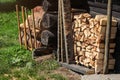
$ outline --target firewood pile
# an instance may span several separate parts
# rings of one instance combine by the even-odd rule
[[[33,14],[33,13],[29,15],[27,15],[29,16],[25,18],[25,22],[21,23],[20,26],[20,30],[21,28],[20,32],[21,32],[22,43],[24,46],[26,41],[28,43],[27,44],[28,48],[31,48],[32,46],[33,49],[42,47],[43,46],[49,47],[48,46],[55,48],[57,43],[56,36],[57,36],[56,32],[57,34],[57,16],[52,14],[50,14],[44,11],[41,6],[37,6],[33,9],[34,15]],[[26,40],[25,39],[25,33],[26,35]],[[25,29],[27,30],[24,30]]]
[[[30,15],[26,15],[28,16],[25,21],[25,27],[24,28],[24,23],[21,23],[20,26],[21,30],[22,44],[25,44],[25,38],[24,37],[26,33],[27,40],[26,39],[29,48],[30,47],[31,47],[32,44],[32,48],[39,47],[41,46],[41,42],[39,40],[41,30],[40,27],[40,23],[43,16],[45,12],[43,10],[40,6],[38,6],[34,8],[34,18],[33,20],[33,15],[32,14]],[[35,39],[33,38],[36,38],[37,41],[36,40],[37,44],[35,47]],[[24,30],[26,26],[26,32],[25,34],[24,31]],[[35,31],[34,30],[33,26],[35,26]],[[34,36],[34,32],[36,36],[37,37]]]
[[[103,71],[104,52],[105,44],[105,35],[107,24],[107,16],[105,15],[96,15],[95,18],[91,18],[93,17],[89,14],[87,13],[82,13],[78,15],[74,15],[74,25],[73,29],[74,35],[73,34],[74,42],[74,47],[75,59],[76,63],[84,66],[89,68],[93,68],[95,69],[95,73],[102,73]],[[110,47],[109,52],[110,50],[109,59],[109,66],[108,64],[109,69],[114,69],[115,61],[115,60],[112,55],[114,55],[115,41],[116,34],[117,30],[117,22],[115,18],[112,18],[111,37],[110,35]]]

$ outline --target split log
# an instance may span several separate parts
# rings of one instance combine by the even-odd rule
[[[95,63],[95,72],[96,74],[101,73],[103,73],[103,65],[96,65]]]
[[[76,41],[77,46],[81,47],[82,45],[82,43],[77,41],[77,43]]]
[[[76,64],[79,64],[79,59],[78,61],[79,57],[80,56],[75,56],[75,60]]]
[[[81,56],[80,58],[79,56],[79,63],[83,65],[84,63],[84,61],[86,57],[85,56]]]
[[[102,53],[98,53],[97,51],[96,56],[95,58],[98,59],[104,59],[104,54]]]
[[[100,25],[105,26],[107,25],[107,18],[102,18],[100,21]],[[117,24],[117,20],[114,20],[113,18],[112,22],[112,26],[116,26]]]
[[[34,38],[32,38],[32,44],[31,43],[30,37],[31,35],[29,35],[27,34],[26,36],[27,36],[27,44],[29,48],[32,48],[32,47],[35,48],[35,41]],[[36,45],[37,47],[41,47],[42,45],[41,45],[41,42],[39,41],[38,40],[36,41],[37,42],[37,45]],[[24,45],[25,44],[25,40],[24,37],[22,37],[22,44]],[[31,46],[32,45],[32,46]]]
[[[75,42],[74,45],[74,52],[76,56],[77,51],[77,47]]]
[[[85,52],[84,51],[80,51],[79,50],[78,55],[83,56],[85,56]]]
[[[100,25],[102,26],[106,26],[107,24],[107,16],[105,15],[96,15],[95,20],[100,21]],[[118,23],[116,19],[113,17],[112,18],[112,26],[116,27],[117,23]]]
[[[85,38],[89,37],[91,33],[90,34],[90,29],[88,28],[84,30],[84,32]]]
[[[81,47],[77,47],[77,52],[81,51]]]

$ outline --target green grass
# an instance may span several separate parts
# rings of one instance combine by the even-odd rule
[[[0,48],[6,48],[12,46],[12,45],[17,46],[19,45],[17,39],[18,41],[18,33],[17,28],[17,24],[16,20],[17,20],[15,16],[16,15],[15,12],[12,12],[8,13],[0,13]]]
[[[65,80],[67,79],[62,76],[63,75],[57,74],[53,74],[49,76],[55,80]]]
[[[23,47],[24,46],[20,47],[18,39],[18,30],[17,23],[16,14],[15,12],[3,13],[0,12],[0,80],[68,80],[65,78],[60,74],[54,74],[51,72],[59,67],[59,66],[55,60],[53,59],[47,60],[40,63],[39,64],[32,60],[31,53],[31,52],[27,50]]]

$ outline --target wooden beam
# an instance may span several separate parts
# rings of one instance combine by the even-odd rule
[[[78,73],[85,74],[94,74],[94,72],[95,74],[94,69],[90,69],[79,65],[74,64],[70,64],[64,63],[59,62],[60,65],[74,71]]]
[[[26,29],[25,16],[25,10],[24,6],[21,7],[22,11],[22,18],[24,26],[24,35],[25,43],[24,41],[25,45],[26,50],[28,46],[27,43],[27,36]]]
[[[18,5],[16,5],[16,13],[17,17],[18,29],[19,38],[20,42],[20,47],[22,45],[22,41],[21,34],[20,22],[19,11]]]
[[[30,36],[30,46],[31,44],[30,50],[32,51],[33,50],[32,39],[31,35],[33,34],[31,34],[30,23],[28,17],[28,12],[26,8],[25,9],[25,13],[28,26],[28,28]]]
[[[90,5],[90,13],[92,11],[93,13],[93,11],[97,13],[106,14],[107,14],[107,10],[102,8],[92,7]],[[112,15],[117,18],[120,18],[120,15],[119,17],[120,13],[120,12],[118,12],[112,11]]]
[[[34,10],[32,9],[31,11],[32,13],[33,25],[34,37],[35,45],[34,45],[36,49],[37,47],[37,43],[36,36],[36,32],[35,27],[36,27],[35,23],[35,19]]]
[[[58,36],[57,43],[58,41],[57,46],[57,60],[59,63],[60,59],[60,0],[58,2],[58,31],[57,34]]]
[[[69,57],[69,60],[71,60],[72,61],[73,60],[73,34],[72,33],[71,5],[70,4],[72,4],[70,3],[70,0],[64,0],[64,1],[62,0],[62,2],[63,4],[62,4],[62,12],[63,12],[63,28],[64,28],[64,32],[65,32],[65,34],[64,37],[66,37],[65,40],[67,42],[65,43],[66,50],[68,50],[66,51],[68,53],[66,54],[66,58],[68,58],[68,56],[71,56]],[[68,52],[67,51],[68,51]],[[69,62],[68,63],[69,63]]]
[[[64,51],[65,49],[64,43],[65,44],[64,40],[64,36],[63,25],[64,23],[62,19],[63,19],[63,16],[62,11],[63,13],[62,8],[62,2],[63,1],[59,0],[60,1],[59,5],[60,3],[60,27],[61,39],[61,62],[63,62],[63,54],[67,52]]]
[[[65,14],[64,5],[65,5],[63,0],[61,0],[62,12],[62,18],[63,26],[62,24],[63,30],[64,42],[65,46],[64,44],[65,49],[66,61],[68,63],[69,63],[68,52],[67,37],[65,36],[67,36],[66,31],[65,27],[66,29],[65,23],[66,25],[65,18]]]
[[[94,2],[88,1],[89,6],[94,7],[105,9],[107,9],[107,4],[98,2]],[[120,6],[116,5],[113,5],[112,10],[112,11],[119,12],[120,12]]]
[[[104,61],[103,73],[105,74],[108,73],[108,68],[109,54],[109,47],[110,43],[109,45],[110,37],[111,32],[109,31],[111,31],[111,27],[112,15],[112,0],[108,0],[108,6],[107,10],[108,8],[107,13],[107,24],[106,33],[105,44],[105,48]]]

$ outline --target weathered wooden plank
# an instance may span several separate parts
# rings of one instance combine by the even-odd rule
[[[60,3],[59,5],[60,1],[60,0],[58,2],[58,30],[57,35],[58,33],[58,37],[57,42],[58,40],[57,47],[57,60],[59,63],[60,59],[60,45],[61,47],[60,42],[60,38],[61,40],[60,35],[61,37],[60,28]]]
[[[96,2],[95,3],[90,1],[88,1],[88,4],[93,7],[99,7],[97,8],[107,9],[107,4]],[[112,9],[113,11],[120,12],[120,6],[114,5],[113,4]]]
[[[111,30],[112,22],[111,24],[112,20],[112,0],[110,0],[108,1],[107,14],[107,25],[106,32],[105,45],[105,49],[104,62],[103,72],[104,74],[108,73],[108,68],[109,54],[109,46],[110,38]]]
[[[65,31],[65,35],[63,35],[67,37],[66,38],[67,43],[65,47],[68,46],[66,49],[68,48],[68,53],[70,54],[66,55],[67,57],[70,56],[70,59],[68,59],[72,61],[73,59],[73,39],[72,26],[71,12],[71,7],[70,3],[71,5],[70,0],[64,0],[63,3],[62,7],[63,5],[63,24]]]
[[[18,29],[19,38],[20,42],[20,47],[22,45],[22,41],[21,32],[20,33],[21,30],[20,25],[20,21],[19,12],[18,5],[16,5],[16,13],[17,17]]]
[[[25,10],[24,6],[21,7],[22,13],[22,17],[24,28],[24,35],[25,43],[24,41],[25,45],[26,50],[28,46],[27,43],[27,36],[26,29],[25,16]]]
[[[31,48],[30,46],[31,50],[30,48],[31,52],[33,50],[32,39],[31,34],[32,36],[30,28],[30,23],[28,17],[28,12],[26,7],[25,9],[25,13],[26,19],[28,26],[28,28],[30,36],[29,35],[30,39],[30,44]]]
[[[107,18],[102,18],[100,21],[100,25],[105,26],[107,25],[107,20],[108,22]],[[117,22],[118,21],[113,19],[111,22],[111,26],[115,26],[116,28],[117,23]]]
[[[36,37],[36,33],[35,26],[36,28],[35,22],[35,18],[34,11],[35,10],[31,9],[32,14],[33,26],[34,38],[35,44],[35,48],[37,48],[37,42]]]
[[[90,7],[90,9],[93,13],[93,11],[98,13],[99,14],[107,14],[107,10],[105,9],[94,7]],[[120,16],[120,13],[118,12],[112,11],[113,14],[111,15],[117,18],[120,18],[119,14]]]
[[[61,60],[63,63],[63,56],[65,51],[63,50],[65,50],[64,47],[65,49],[64,44],[65,44],[64,42],[64,38],[63,34],[64,36],[63,25],[63,21],[62,23],[63,19],[62,21],[63,17],[63,15],[62,11],[63,13],[62,8],[62,4],[61,0],[59,0],[59,6],[60,10],[59,8],[60,14],[59,12],[60,18],[60,37],[61,41],[60,39],[61,43],[60,41],[61,45],[60,43],[61,47]]]
[[[94,74],[94,69],[85,68],[85,67],[74,64],[61,63],[61,62],[58,64],[62,65],[62,66],[72,70],[79,73],[86,74]]]

